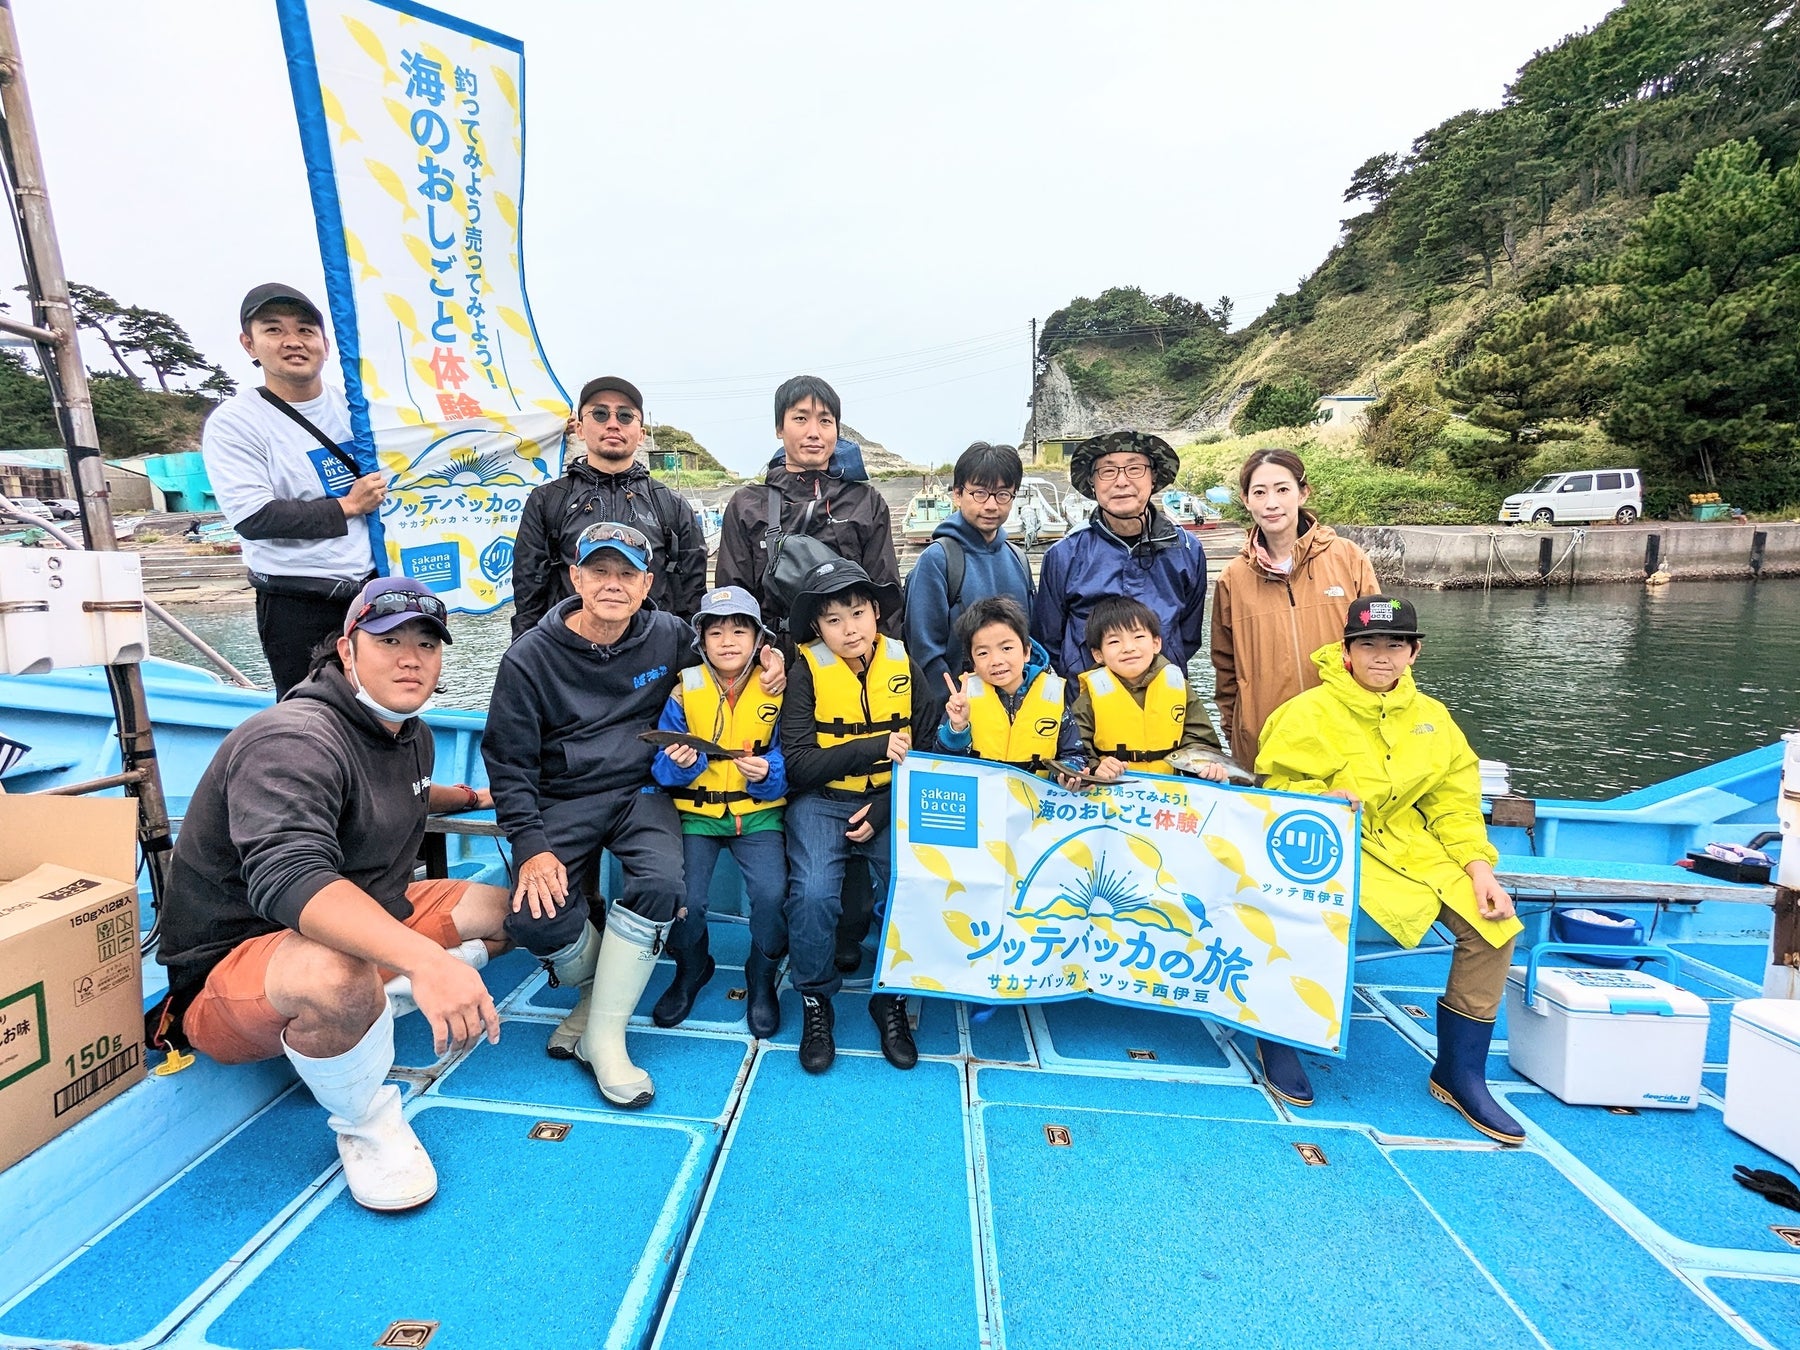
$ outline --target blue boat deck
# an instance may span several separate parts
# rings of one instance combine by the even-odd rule
[[[146,1083],[0,1178],[5,1209],[130,1119],[188,1139],[199,1156],[121,1216],[79,1227],[106,1177],[19,1229],[39,1235],[8,1258],[46,1267],[0,1306],[0,1343],[26,1345],[366,1348],[398,1322],[436,1323],[435,1350],[572,1346],[1056,1347],[1101,1341],[1145,1346],[1614,1347],[1800,1346],[1800,1252],[1774,1231],[1794,1216],[1735,1185],[1732,1164],[1790,1169],[1723,1128],[1724,1019],[1762,959],[1756,941],[1691,943],[1681,977],[1715,1004],[1706,1096],[1697,1111],[1629,1114],[1566,1106],[1511,1073],[1499,1043],[1489,1070],[1505,1103],[1530,1126],[1525,1149],[1494,1148],[1424,1091],[1433,1046],[1428,1013],[1448,964],[1443,950],[1364,949],[1347,1059],[1311,1058],[1318,1105],[1293,1111],[1265,1092],[1230,1039],[1207,1023],[1085,1002],[996,1010],[928,999],[920,1011],[918,1068],[901,1074],[881,1060],[862,992],[838,997],[839,1062],[817,1079],[799,1070],[792,1009],[772,1043],[750,1040],[741,1021],[743,926],[714,923],[720,968],[687,1027],[633,1027],[632,1052],[659,1083],[651,1110],[627,1114],[604,1104],[585,1068],[545,1057],[543,1041],[568,1000],[520,953],[498,959],[485,973],[505,1016],[501,1042],[438,1058],[417,1013],[399,1021],[397,1078],[442,1179],[438,1198],[410,1216],[363,1212],[346,1195],[322,1112],[280,1067],[195,1069]],[[191,1074],[189,1097],[237,1084],[244,1123],[166,1110]],[[542,1121],[569,1127],[560,1142],[532,1137]]]

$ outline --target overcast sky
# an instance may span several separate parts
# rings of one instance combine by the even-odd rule
[[[653,417],[687,428],[732,467],[749,468],[772,448],[772,387],[789,373],[822,373],[840,389],[850,423],[916,461],[945,462],[972,439],[1016,440],[1024,422],[1029,381],[1028,320],[1115,284],[1234,301],[1242,324],[1321,261],[1349,211],[1340,196],[1353,168],[1466,107],[1493,106],[1524,59],[1612,9],[1612,0],[1517,0],[1501,9],[1431,0],[1209,2],[912,0],[900,5],[674,0],[629,5],[568,0],[445,0],[441,7],[522,38],[527,60],[526,254],[531,305],[551,364],[571,391],[591,374],[622,373],[641,384]],[[13,0],[66,264],[72,277],[178,317],[208,355],[242,381],[255,376],[235,341],[237,303],[249,285],[278,277],[325,297],[273,0]],[[0,279],[17,282],[15,258],[3,249]]]

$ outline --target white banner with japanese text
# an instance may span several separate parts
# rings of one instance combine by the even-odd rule
[[[557,475],[569,402],[538,342],[525,292],[521,238],[524,150],[524,57],[518,41],[404,0],[277,0],[359,462],[388,475],[389,493],[372,526],[378,566],[425,582],[457,612],[487,612],[510,600],[513,542],[525,498],[533,487]],[[328,491],[348,491],[348,470]]]
[[[981,761],[914,754],[898,766],[893,791],[893,866],[878,968],[881,989],[931,993],[988,1003],[1034,1002],[1085,996],[1213,1018],[1263,1037],[1341,1055],[1350,994],[1359,856],[1356,814],[1339,800],[1218,785],[1194,779],[1139,775],[1075,794],[1028,773]]]

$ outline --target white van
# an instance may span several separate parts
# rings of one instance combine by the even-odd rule
[[[1540,526],[1611,519],[1622,526],[1635,522],[1642,512],[1642,475],[1638,469],[1605,469],[1554,474],[1542,477],[1523,493],[1507,496],[1500,509],[1498,520],[1508,523],[1529,522]]]

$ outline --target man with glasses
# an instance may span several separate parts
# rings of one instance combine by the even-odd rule
[[[399,1089],[386,1081],[394,1061],[394,1011],[383,983],[407,976],[411,1001],[429,1022],[437,1051],[500,1035],[499,1017],[477,969],[502,948],[507,891],[462,880],[413,880],[428,814],[487,806],[487,793],[433,784],[434,736],[417,715],[436,688],[449,635],[443,602],[414,580],[393,576],[370,581],[340,616],[340,635],[288,698],[251,716],[226,737],[195,789],[172,856],[157,959],[168,968],[170,990],[158,1033],[229,1065],[285,1057],[330,1116],[351,1197],[372,1210],[402,1210],[425,1203],[438,1189],[434,1167],[404,1116]]]
[[[706,587],[707,554],[703,532],[691,506],[659,481],[636,458],[645,436],[642,396],[634,384],[614,375],[589,380],[580,392],[574,424],[586,454],[569,462],[565,475],[533,490],[526,501],[516,536],[513,565],[514,605],[512,633],[515,640],[535,626],[544,615],[573,594],[568,580],[582,531],[598,522],[626,523],[642,531],[655,545],[658,564],[648,599],[658,608],[691,620]]]
[[[1180,460],[1165,440],[1151,434],[1128,430],[1105,433],[1079,443],[1070,460],[1070,478],[1075,491],[1098,502],[1089,521],[1052,546],[1044,555],[1032,620],[1032,636],[1045,646],[1058,673],[1071,680],[1094,664],[1085,630],[1093,605],[1107,596],[1139,599],[1157,615],[1162,627],[1162,654],[1183,671],[1203,642],[1207,567],[1201,543],[1155,506],[1152,498],[1175,482]]]
[[[905,592],[905,643],[933,695],[968,668],[966,646],[955,638],[954,624],[967,604],[999,595],[1013,598],[1028,616],[1031,612],[1033,589],[1029,561],[1022,547],[1008,539],[1004,525],[1022,481],[1023,465],[1014,446],[975,442],[959,457],[953,469],[952,500],[958,510],[934,529],[933,540],[921,554],[907,580]]]
[[[573,593],[513,642],[498,667],[482,746],[500,825],[510,844],[517,882],[505,924],[509,937],[541,958],[557,983],[579,988],[579,1002],[546,1048],[558,1058],[573,1055],[591,1066],[605,1100],[624,1108],[643,1107],[653,1099],[654,1083],[627,1054],[625,1028],[663,949],[684,895],[681,829],[673,800],[650,780],[656,748],[639,737],[655,727],[683,668],[699,661],[688,622],[644,605],[655,583],[655,548],[644,532],[629,524],[605,521],[582,530],[568,576]],[[586,892],[602,849],[614,855],[625,882],[602,922],[599,897]],[[781,659],[771,654],[764,662],[764,687],[777,693],[784,683]]]

